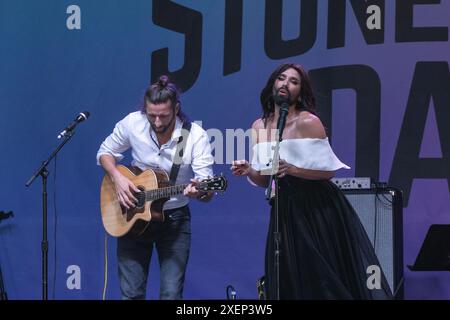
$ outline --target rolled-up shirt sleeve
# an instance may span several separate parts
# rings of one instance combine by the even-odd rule
[[[100,165],[100,156],[105,154],[109,154],[115,158],[117,162],[121,161],[124,157],[122,153],[131,147],[129,136],[129,131],[127,127],[127,118],[126,118],[117,123],[112,133],[104,140],[99,149],[96,156],[97,160],[97,164]]]
[[[204,130],[197,141],[193,144],[192,159],[191,167],[193,172],[196,179],[204,179],[213,176],[213,169],[214,159],[212,155],[212,151],[209,139],[209,137]]]

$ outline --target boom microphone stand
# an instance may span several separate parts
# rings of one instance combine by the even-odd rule
[[[48,297],[48,252],[47,229],[47,178],[50,172],[47,170],[47,166],[51,160],[55,157],[62,147],[71,139],[75,132],[71,132],[66,135],[61,143],[42,164],[40,168],[36,171],[26,184],[26,187],[29,187],[38,176],[42,176],[42,217],[43,217],[41,250],[42,252],[42,299],[47,301]]]
[[[280,243],[281,239],[279,229],[279,191],[278,178],[276,175],[278,170],[280,141],[282,141],[282,137],[289,108],[289,95],[287,98],[276,95],[275,100],[276,104],[280,105],[280,110],[277,127],[278,135],[274,148],[274,154],[272,163],[272,167],[269,179],[269,184],[266,190],[266,199],[270,201],[272,193],[272,184],[274,184],[274,233],[273,231],[274,237],[274,266],[275,276],[276,300],[280,300],[280,289],[279,278],[280,272],[279,268],[280,254]]]
[[[89,117],[89,112],[85,111],[79,114],[73,122],[58,135],[58,139],[63,138],[60,144],[42,164],[40,167],[26,183],[26,187],[29,187],[38,176],[42,176],[42,215],[43,217],[41,251],[42,251],[42,300],[48,300],[48,252],[47,229],[47,179],[49,172],[46,167],[50,162],[67,142],[72,138],[75,133],[74,130],[77,124],[85,120]]]

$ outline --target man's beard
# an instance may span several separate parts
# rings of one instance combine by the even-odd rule
[[[158,134],[165,134],[169,129],[172,125],[174,121],[175,117],[175,115],[174,115],[169,123],[165,126],[159,127],[161,128],[156,128],[154,124],[152,123],[150,123],[151,126],[153,131]]]
[[[275,104],[279,105],[284,102],[286,102],[290,105],[292,105],[294,102],[291,97],[293,97],[287,87],[281,87],[277,89],[274,89],[273,92],[273,97]],[[285,90],[287,94],[285,95],[280,95],[279,93],[281,89]]]

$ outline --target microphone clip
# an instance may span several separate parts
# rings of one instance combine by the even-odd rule
[[[69,130],[64,130],[58,134],[57,139],[60,139],[64,137],[69,137],[73,135],[74,134],[73,130],[67,131]]]

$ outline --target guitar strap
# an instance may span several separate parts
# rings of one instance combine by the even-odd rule
[[[184,151],[186,145],[187,139],[189,135],[191,127],[191,122],[190,122],[186,120],[183,124],[180,137],[177,144],[177,148],[174,155],[173,162],[169,177],[169,182],[171,186],[175,185],[175,184],[181,164]]]

